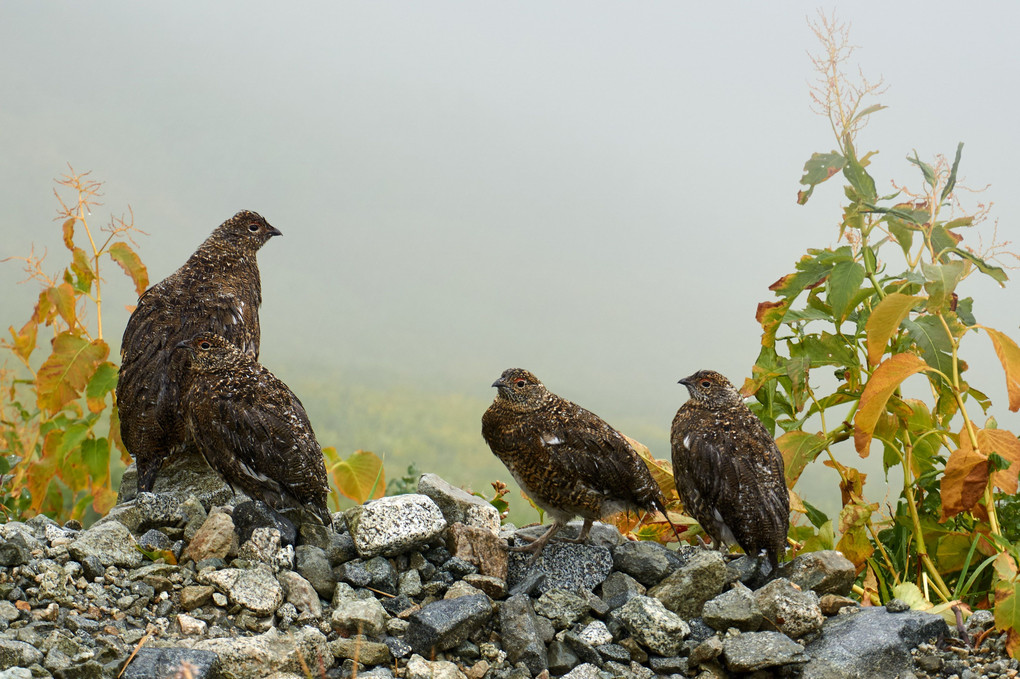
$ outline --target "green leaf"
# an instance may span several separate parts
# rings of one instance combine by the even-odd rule
[[[961,141],[958,145],[956,152],[955,157],[947,183],[940,196],[940,201],[945,201],[955,187],[957,175],[962,153],[963,144]]]
[[[844,144],[847,155],[846,163],[843,169],[843,174],[857,192],[860,198],[860,202],[867,204],[875,201],[877,194],[874,180],[867,172],[864,167],[858,160],[849,135],[845,135]]]
[[[942,310],[951,300],[954,290],[965,274],[966,264],[962,261],[957,260],[943,264],[929,264],[921,261],[921,268],[926,280],[925,288],[929,295],[927,309],[934,314]]]
[[[940,259],[949,252],[956,252],[957,246],[963,238],[941,224],[935,224],[932,228],[930,238],[932,248]]]
[[[799,182],[809,187],[799,192],[797,200],[798,204],[805,204],[813,192],[815,186],[829,179],[844,167],[846,160],[843,156],[835,152],[826,154],[814,153],[804,166],[804,174]]]
[[[915,230],[908,226],[906,222],[898,217],[888,216],[885,219],[890,231],[903,251],[905,255],[909,255],[912,245],[913,237]]]
[[[81,448],[81,455],[93,483],[104,483],[109,476],[110,456],[110,445],[108,439],[104,438],[90,439],[83,441]]]
[[[802,503],[806,510],[806,514],[809,520],[816,528],[820,528],[829,521],[829,517],[820,510],[815,507],[805,500],[802,499]]]
[[[973,298],[969,297],[958,300],[956,310],[957,315],[961,322],[968,326],[973,326],[977,324],[976,319],[973,314]]]
[[[876,104],[866,108],[855,115],[850,122],[851,125],[859,120],[876,112],[887,108],[887,106]]]
[[[807,335],[800,343],[791,345],[791,355],[804,356],[810,359],[812,368],[827,365],[841,367],[845,366],[854,367],[858,365],[856,354],[852,347],[848,346],[846,342],[838,336],[823,332],[818,335]]]
[[[1002,286],[1008,278],[1004,270],[1000,267],[987,264],[984,260],[969,251],[958,248],[951,248],[954,253],[972,262],[983,273],[990,276]]]
[[[925,182],[930,186],[934,187],[937,179],[934,171],[931,166],[920,160],[916,150],[914,150],[914,157],[912,158],[908,156],[907,160],[920,168],[923,174]]]
[[[855,261],[843,261],[835,265],[828,277],[827,290],[827,301],[838,324],[845,320],[850,308],[850,303],[858,292],[865,277],[865,268]]]
[[[94,413],[102,411],[105,406],[104,400],[107,394],[115,388],[118,380],[118,366],[108,361],[100,364],[86,388],[86,395],[90,411]]]
[[[66,456],[68,452],[76,448],[88,437],[91,427],[86,424],[78,422],[71,425],[64,430],[63,436],[57,450],[58,455],[62,458]]]
[[[947,377],[952,376],[952,358],[950,354],[952,350],[952,343],[939,319],[933,316],[923,316],[915,320],[904,320],[903,325],[911,339],[917,347],[921,356],[928,365],[937,370]]]

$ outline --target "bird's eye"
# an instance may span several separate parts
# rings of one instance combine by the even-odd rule
[[[249,231],[254,232],[258,231],[260,226],[256,223],[251,223],[248,228],[249,228]]]
[[[211,348],[211,343],[207,341],[204,341],[200,343],[199,347],[204,350],[207,350]]]
[[[522,379],[518,379],[515,383],[515,387],[522,388],[526,385],[526,381]]]
[[[701,387],[706,389],[710,387],[712,383],[708,380],[703,380],[699,383]]]

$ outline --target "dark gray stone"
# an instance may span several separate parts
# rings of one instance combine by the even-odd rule
[[[583,664],[587,663],[602,667],[603,663],[602,657],[591,644],[587,643],[579,634],[573,631],[568,631],[563,634],[563,640],[569,645],[571,649],[577,657],[579,662]]]
[[[553,622],[557,629],[566,629],[590,611],[590,607],[585,599],[572,592],[561,589],[549,589],[538,598],[534,605],[535,613],[545,617]]]
[[[594,647],[597,652],[601,655],[604,660],[609,661],[615,661],[621,663],[629,663],[631,659],[631,654],[626,648],[619,644],[611,643]]]
[[[92,582],[96,578],[105,576],[105,567],[99,558],[93,555],[90,555],[80,561],[84,576],[88,582]]]
[[[736,628],[745,632],[758,630],[762,623],[762,614],[756,603],[752,592],[742,584],[738,583],[734,588],[706,602],[703,608],[702,617],[706,624],[717,630],[724,631],[730,628]]]
[[[856,570],[852,562],[839,552],[831,550],[803,553],[791,561],[781,564],[776,577],[786,578],[803,589],[809,589],[820,595],[833,593],[844,597],[849,594],[856,579]]]
[[[690,627],[680,616],[669,610],[657,599],[646,596],[639,596],[633,598],[614,612],[614,616],[620,620],[634,639],[655,653],[664,656],[678,655],[684,639],[690,634]]]
[[[122,675],[122,679],[163,679],[176,676],[184,662],[191,664],[191,676],[195,679],[211,679],[220,673],[219,656],[213,652],[174,647],[164,648],[141,647]]]
[[[648,665],[650,669],[660,675],[678,674],[683,675],[687,673],[689,666],[687,658],[676,656],[667,657],[653,656],[649,658]]]
[[[605,547],[611,550],[625,541],[623,537],[615,526],[594,521],[591,528],[585,544]],[[583,522],[578,519],[570,522],[559,531],[551,544],[556,544],[558,540],[575,539],[579,537]],[[527,538],[538,538],[548,530],[548,525],[535,525],[517,530],[514,535],[521,535]],[[518,541],[515,546],[526,544],[527,540]]]
[[[370,586],[375,589],[394,595],[397,591],[397,575],[389,560],[381,556],[377,556],[370,559],[365,562],[365,568],[371,577]]]
[[[320,548],[312,545],[300,545],[295,550],[295,568],[312,586],[321,598],[329,600],[332,596],[336,586],[336,581],[324,551]]]
[[[546,648],[537,628],[537,620],[528,595],[518,594],[503,602],[500,607],[499,618],[502,645],[511,663],[524,662],[533,676],[547,668],[549,663]]]
[[[141,533],[153,528],[173,527],[181,525],[184,519],[181,509],[181,504],[185,498],[172,494],[156,492],[140,492],[131,501],[114,506],[108,514],[97,521],[89,530],[110,521],[115,521],[123,525],[136,534]]]
[[[825,622],[822,636],[807,645],[805,650],[812,660],[804,667],[803,679],[861,679],[879,676],[904,676],[913,667],[910,650],[922,643],[933,643],[945,637],[949,631],[945,621],[939,616],[917,611],[890,613],[879,607],[867,607],[853,614],[834,616]]]
[[[510,552],[508,564],[508,586],[512,590],[532,572],[545,573],[546,579],[535,588],[539,593],[555,588],[570,590],[583,589],[592,590],[603,582],[612,570],[613,565],[612,556],[608,548],[594,545],[559,542],[553,542],[546,546],[533,566],[530,565],[531,554],[523,552]]]
[[[492,604],[485,594],[479,594],[434,602],[413,613],[409,619],[410,623],[403,639],[418,653],[424,657],[433,657],[434,653],[454,647],[464,641],[472,633],[489,620],[492,614]]]
[[[150,551],[161,550],[170,550],[173,544],[169,537],[164,533],[155,529],[150,529],[138,539],[138,545],[143,548]]]
[[[768,631],[746,633],[722,639],[722,656],[728,669],[735,672],[752,672],[770,667],[806,662],[808,658],[801,646],[782,633]],[[868,677],[893,676],[876,673],[867,675]]]
[[[382,640],[390,650],[391,655],[397,659],[409,657],[413,651],[410,645],[400,638],[391,636],[387,636]]]
[[[372,581],[372,575],[365,566],[365,562],[360,559],[354,559],[343,563],[338,566],[332,571],[335,579],[348,583],[356,587],[365,587],[370,585]]]
[[[473,574],[478,572],[478,567],[459,557],[451,557],[441,566],[440,570],[448,572],[456,578],[461,578],[469,574]]]
[[[27,563],[31,557],[30,551],[21,537],[16,535],[11,539],[0,544],[0,566],[7,567],[19,566]]]
[[[232,515],[239,544],[247,543],[255,529],[260,527],[273,528],[279,531],[281,546],[291,545],[295,544],[297,533],[294,523],[268,506],[263,501],[253,500],[238,504],[234,509]]]
[[[347,561],[358,558],[357,551],[353,539],[348,531],[344,522],[340,521],[335,524],[343,529],[337,532],[331,532],[330,539],[330,546],[326,551],[328,560],[332,566],[337,566]]]
[[[27,667],[33,664],[42,663],[43,659],[43,654],[35,648],[36,644],[35,645],[22,641],[0,638],[0,669],[7,669],[13,667]]]
[[[207,510],[213,506],[236,505],[249,499],[241,491],[236,492],[213,470],[209,467],[204,458],[198,451],[188,449],[178,454],[171,456],[165,461],[153,486],[153,494],[171,497],[180,502],[186,501],[189,496],[194,495]],[[124,471],[118,493],[117,506],[130,502],[145,493],[138,493],[136,468],[133,463]],[[117,511],[116,507],[110,513]]]
[[[69,667],[56,670],[53,673],[53,679],[103,679],[104,675],[104,669],[102,665],[93,659],[83,663],[74,663]]]
[[[635,596],[643,595],[647,592],[644,586],[631,576],[621,572],[615,571],[608,576],[601,586],[602,598],[610,611],[618,608]]]
[[[683,561],[678,555],[659,543],[646,541],[627,541],[617,546],[613,551],[613,561],[615,570],[620,571],[629,575],[646,587],[654,585],[682,565]]]
[[[554,640],[549,644],[548,651],[548,668],[550,673],[557,676],[564,674],[568,672],[579,663],[579,659],[568,644],[564,641]]]

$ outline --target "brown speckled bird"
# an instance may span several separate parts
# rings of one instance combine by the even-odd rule
[[[326,500],[329,489],[323,455],[301,402],[286,385],[253,358],[223,338],[212,334],[201,334],[176,346],[190,357],[180,408],[183,414],[188,439],[227,483],[275,509],[302,507],[310,511],[325,525],[331,524]]]
[[[496,398],[482,418],[482,434],[492,451],[505,465],[527,495],[553,518],[553,523],[541,537],[517,551],[530,551],[534,562],[547,542],[574,516],[580,515],[585,522],[575,543],[586,540],[593,521],[623,510],[640,509],[665,512],[663,497],[648,468],[624,437],[596,415],[552,393],[531,373],[522,369],[508,369],[491,385],[499,389]]]
[[[784,554],[789,524],[789,493],[785,483],[783,459],[770,434],[744,403],[739,393],[725,377],[715,371],[703,370],[679,381],[688,388],[691,398],[681,406],[673,420],[671,434],[673,469],[677,490],[686,510],[719,546],[737,544],[750,556],[759,556],[764,550],[773,569],[777,566],[779,557]]]
[[[122,439],[137,465],[139,491],[150,491],[164,460],[183,449],[185,442],[179,403],[181,382],[186,366],[184,352],[174,352],[175,345],[202,332],[215,332],[257,359],[260,334],[258,311],[261,301],[261,284],[255,253],[272,237],[281,233],[255,212],[241,211],[219,226],[179,270],[144,292],[128,321],[121,344],[121,365],[117,394]]]

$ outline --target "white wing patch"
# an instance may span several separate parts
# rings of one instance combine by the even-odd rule
[[[690,442],[691,438],[690,435],[688,435],[684,437],[683,441],[683,445],[684,447],[689,449],[690,447]]]
[[[554,434],[542,434],[541,439],[544,444],[549,446],[558,445],[564,442]]]

